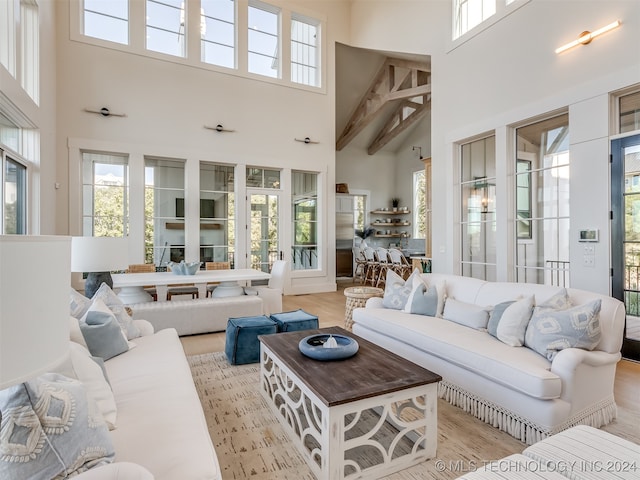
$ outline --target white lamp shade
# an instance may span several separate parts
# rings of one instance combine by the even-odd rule
[[[72,237],[71,272],[106,272],[125,269],[128,267],[128,242],[126,238],[106,237]]]
[[[68,351],[69,337],[70,237],[58,236],[13,236],[0,236],[0,390],[22,382],[42,373],[53,370],[65,360]]]

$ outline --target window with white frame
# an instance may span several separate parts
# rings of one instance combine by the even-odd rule
[[[640,92],[635,92],[617,97],[618,107],[618,133],[625,133],[637,130],[640,130]]]
[[[250,2],[248,9],[248,72],[274,78],[280,78],[279,50],[280,48],[280,10],[273,6],[267,4],[256,2]]]
[[[236,243],[235,238],[235,223],[234,166],[228,165],[219,165],[201,161],[200,166],[200,262],[222,262],[229,261],[233,269]]]
[[[496,281],[496,216],[495,212],[496,198],[496,189],[495,135],[461,145],[460,153],[461,219],[460,231],[461,245],[461,270],[463,275],[485,280]]]
[[[292,18],[291,27],[291,82],[312,86],[320,86],[319,51],[319,25],[317,21],[294,14]]]
[[[129,43],[129,0],[112,0],[108,1],[100,0],[84,0],[83,5],[83,34],[87,36],[125,45]]]
[[[319,238],[318,229],[319,220],[318,215],[318,174],[309,172],[293,171],[292,176],[292,231],[293,235],[292,242],[292,270],[305,270],[318,269]]]
[[[516,278],[518,282],[547,284],[569,287],[570,273],[569,253],[570,245],[570,179],[569,130],[568,115],[564,114],[516,129],[517,150],[514,183],[516,191],[515,213],[516,249]]]
[[[35,0],[21,0],[21,33],[22,37],[21,48],[21,83],[22,87],[37,105],[39,102],[39,19],[38,6]]]
[[[7,71],[14,77],[16,76],[16,24],[15,20],[16,4],[16,0],[7,0],[0,3],[0,64],[4,66]]]
[[[189,3],[182,0],[146,0],[146,46],[147,50],[153,51],[180,57],[185,57],[186,53],[186,17],[187,13],[185,9],[188,8]]]
[[[423,239],[426,238],[427,230],[427,218],[426,183],[426,179],[425,170],[421,170],[413,173],[413,238]]]
[[[235,0],[220,1],[221,0],[201,0],[201,58],[202,62],[229,68],[235,68],[236,64],[235,46],[236,40],[236,27],[235,23],[236,11],[236,4]]]
[[[185,160],[145,157],[145,263],[152,263],[158,266],[165,266],[170,262],[191,261],[195,259],[185,259],[185,238],[184,223],[188,205],[185,196]]]
[[[453,0],[454,16],[453,40],[457,39],[476,26],[483,22],[496,13],[496,0]]]
[[[2,229],[2,234],[27,234],[27,166],[12,155],[7,153],[0,149],[0,159],[3,166],[3,180]]]
[[[129,194],[128,157],[124,155],[106,153],[82,152],[82,177],[83,181],[82,210],[82,236],[111,237],[124,237],[128,235],[129,227]]]

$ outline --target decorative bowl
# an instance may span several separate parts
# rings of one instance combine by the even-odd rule
[[[341,335],[329,334],[318,334],[303,338],[299,343],[299,349],[305,356],[322,361],[328,361],[344,359],[354,356],[357,352],[359,348],[357,341],[349,337]],[[336,347],[328,348],[323,345],[329,340],[329,336],[333,338],[337,345]]]
[[[169,262],[168,266],[172,268],[171,269],[172,273],[179,275],[195,275],[201,266],[202,262],[194,262],[186,263],[183,261],[179,262],[181,263]]]

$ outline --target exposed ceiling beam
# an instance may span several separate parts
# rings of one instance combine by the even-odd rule
[[[377,152],[397,136],[423,117],[425,113],[429,110],[430,102],[427,98],[427,95],[423,95],[423,103],[419,103],[408,100],[402,101],[398,106],[394,112],[389,118],[367,150],[369,155],[373,155]]]
[[[427,97],[431,93],[430,76],[430,69],[428,65],[412,61],[393,58],[387,58],[376,75],[368,90],[364,94],[350,118],[336,143],[336,150],[340,151],[346,146],[363,130],[374,120],[384,106],[389,102],[402,101],[416,97],[423,97],[423,103],[426,103]]]

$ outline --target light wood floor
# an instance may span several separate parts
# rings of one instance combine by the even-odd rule
[[[344,326],[345,298],[343,292],[345,287],[351,286],[351,283],[339,284],[338,292],[283,297],[283,311],[290,311],[300,308],[319,317],[320,327],[336,326]],[[618,363],[614,391],[616,401],[619,406],[630,410],[635,413],[640,413],[640,363],[624,360]],[[194,355],[220,351],[224,351],[225,337],[224,332],[181,337],[184,349],[187,355]]]

